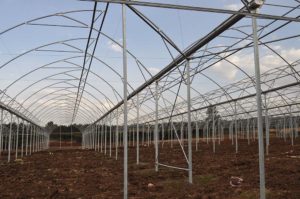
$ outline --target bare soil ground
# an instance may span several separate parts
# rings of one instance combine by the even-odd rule
[[[212,144],[200,143],[198,151],[193,150],[193,182],[191,186],[187,181],[187,172],[173,169],[160,167],[158,172],[154,172],[154,147],[140,146],[140,165],[136,165],[136,152],[135,147],[130,147],[129,154],[129,198],[197,198],[201,199],[218,198],[250,199],[258,198],[259,188],[258,159],[258,146],[256,141],[248,145],[246,140],[239,140],[239,153],[235,155],[235,148],[228,139],[217,146],[215,155],[212,151]],[[113,149],[111,159],[109,155],[109,147],[106,155],[92,150],[82,150],[78,149],[54,150],[39,152],[20,160],[8,164],[2,159],[0,163],[0,198],[115,198],[123,198],[123,163],[122,159],[123,151],[119,148],[119,160],[114,159],[115,152]],[[300,139],[296,140],[293,147],[287,142],[273,138],[270,142],[270,154],[266,158],[266,176],[267,198],[277,199],[288,198],[300,199]],[[169,143],[165,143],[163,147],[160,143],[160,162],[177,166],[187,167],[184,157],[178,145],[171,148]],[[240,186],[233,187],[229,184],[232,176],[242,177],[243,181]],[[154,184],[149,188],[148,183]]]
[[[72,141],[74,142],[68,141],[63,141],[65,140],[61,141],[61,146],[64,147],[76,147],[81,146],[81,143],[76,142]],[[58,141],[50,141],[49,146],[51,149],[55,148],[59,148],[60,146],[60,142]]]

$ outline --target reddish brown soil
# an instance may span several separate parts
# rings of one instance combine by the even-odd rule
[[[81,146],[81,143],[74,142],[68,141],[61,141],[61,146],[64,147],[69,147],[73,146],[76,147]],[[49,144],[50,148],[59,148],[60,146],[60,142],[58,141],[51,141]]]
[[[129,151],[129,194],[130,198],[218,198],[258,198],[259,183],[258,166],[257,143],[253,141],[249,147],[246,141],[239,141],[239,154],[234,153],[235,148],[227,141],[217,145],[217,150],[215,154],[212,153],[212,145],[201,142],[199,151],[193,151],[193,185],[187,184],[187,172],[160,167],[158,172],[154,172],[154,147],[141,147],[140,156],[140,166],[135,165],[135,148],[131,147]],[[109,157],[109,148],[106,155],[90,150],[70,149],[68,150],[55,150],[36,153],[19,161],[8,164],[1,160],[0,171],[0,198],[122,198],[123,181],[122,150],[119,150],[119,161]],[[270,155],[266,159],[266,176],[267,198],[300,198],[300,140],[296,140],[294,147],[282,140],[271,139]],[[171,149],[169,143],[165,143],[163,149],[160,143],[160,163],[171,164],[175,166],[186,166],[185,160],[177,144]],[[244,180],[240,187],[232,187],[229,182],[231,176],[238,176]],[[149,188],[147,183],[153,183],[153,187]],[[115,150],[111,153],[114,157]]]

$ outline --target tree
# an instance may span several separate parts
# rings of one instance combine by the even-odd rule
[[[54,126],[54,125],[53,121],[49,121],[46,125],[46,127],[50,127]]]
[[[207,109],[206,113],[207,117],[205,120],[207,122],[209,122],[213,120],[213,117],[216,122],[220,117],[220,114],[219,116],[216,106],[214,106],[210,105]]]
[[[46,124],[45,128],[47,132],[52,132],[53,129],[57,128],[57,127],[56,123],[55,125],[53,121],[50,121]]]

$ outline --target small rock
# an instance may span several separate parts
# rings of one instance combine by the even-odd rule
[[[231,176],[230,181],[230,185],[233,187],[239,187],[243,181],[243,179],[239,177]]]
[[[15,159],[14,161],[17,163],[22,164],[24,163],[23,159]]]
[[[296,158],[300,159],[300,156],[287,156],[290,158]]]
[[[155,185],[151,183],[148,183],[148,188],[151,189],[155,187]]]

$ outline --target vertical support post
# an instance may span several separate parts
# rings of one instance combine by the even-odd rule
[[[82,131],[82,136],[81,145],[81,149],[84,149],[85,137],[84,131],[83,133]]]
[[[199,129],[198,122],[196,119],[195,123],[196,129],[196,151],[198,151],[199,135]]]
[[[36,126],[34,126],[34,128],[32,140],[32,153],[36,152],[35,151],[36,143],[35,144],[36,138],[35,140],[36,136]]]
[[[294,117],[294,122],[295,134],[295,138],[298,138],[298,117],[296,117],[295,119]]]
[[[212,115],[213,113],[212,118],[212,130],[213,144],[213,153],[215,153],[215,106],[213,106],[212,111],[213,111]]]
[[[102,120],[102,122],[100,132],[100,148],[102,150],[100,150],[102,154],[103,150],[103,137],[104,125]]]
[[[187,80],[186,78],[187,90],[187,104],[188,126],[188,157],[189,163],[188,167],[189,183],[193,184],[192,173],[192,136],[191,119],[191,97],[190,90],[191,92],[190,70],[190,64],[188,59],[187,61],[186,70]]]
[[[154,133],[155,145],[155,171],[158,171],[158,97],[159,99],[158,94],[159,96],[158,91],[158,81],[156,81],[155,84],[155,129]]]
[[[28,145],[29,131],[30,125],[28,122],[27,125],[26,132],[27,130],[26,136],[26,140],[25,153],[26,157],[28,154]]]
[[[86,141],[85,148],[89,149],[90,147],[90,133],[88,128],[86,131],[86,138],[85,143]]]
[[[115,111],[117,111],[116,116],[116,144],[115,148],[116,146],[115,157],[117,161],[118,158],[118,154],[119,140],[119,128],[118,119],[119,121],[118,109]]]
[[[180,129],[180,140],[183,146],[184,146],[184,120],[182,116],[182,119]]]
[[[265,199],[265,174],[264,155],[263,128],[262,109],[261,88],[260,76],[259,55],[258,43],[257,28],[257,24],[256,17],[253,16],[252,19],[253,37],[254,57],[255,69],[256,89],[257,112],[258,130],[259,160],[259,165],[260,185],[260,199]],[[257,13],[257,9],[254,10],[253,13]]]
[[[252,130],[253,128],[252,139],[255,140],[256,138],[255,136],[256,132],[256,125],[255,127],[256,123],[255,125],[255,120],[254,118],[252,124],[253,122]]]
[[[94,136],[93,125],[89,128],[90,142],[90,149],[94,149]]]
[[[88,147],[88,142],[89,138],[88,129],[86,129],[85,132],[84,147],[86,150]]]
[[[270,154],[269,153],[269,120],[268,113],[267,100],[267,96],[265,93],[264,97],[265,101],[265,124],[266,134],[265,132],[266,138],[266,155]]]
[[[133,124],[131,129],[132,129],[131,133],[132,131],[132,146],[135,146],[135,132],[134,128],[135,130],[134,126]]]
[[[206,123],[206,142],[208,145],[209,139],[209,120],[207,120]]]
[[[250,133],[249,135],[250,131],[250,125],[249,118],[247,118],[247,141],[249,146],[250,144]]]
[[[39,127],[36,127],[36,131],[35,142],[36,142],[35,151],[36,153],[39,149]]]
[[[34,130],[32,140],[32,144],[33,142],[32,147],[32,153],[36,152],[35,151],[36,145],[36,126],[34,126]]]
[[[10,114],[11,119],[10,122],[9,136],[8,145],[8,162],[10,162],[11,156],[11,149],[12,135],[12,128],[13,116],[14,115]]]
[[[87,139],[88,137],[87,142],[87,148],[90,149],[91,149],[91,133],[90,128],[88,128],[87,133]]]
[[[132,140],[131,136],[132,136],[131,130],[131,126],[129,124],[128,130],[128,134],[129,146],[133,145],[132,144],[131,140]]]
[[[30,141],[29,146],[29,155],[31,155],[32,151],[32,139],[33,135],[32,137],[33,131],[34,126],[32,125],[31,124],[31,128],[29,140]]]
[[[93,132],[94,136],[94,140],[93,143],[94,147],[94,151],[98,150],[97,149],[97,124],[95,124],[92,126],[92,130],[94,128]]]
[[[107,124],[103,124],[105,125],[104,138],[104,153],[106,156],[107,150]]]
[[[42,136],[42,132],[40,128],[39,127],[38,141],[38,151],[41,151],[41,143],[42,139],[41,141]]]
[[[43,134],[42,133],[43,137],[42,141],[43,139],[42,143],[43,141],[42,146],[43,146],[42,149],[43,150],[47,149],[47,136],[45,131],[42,132]]]
[[[137,141],[136,146],[136,164],[139,165],[139,134],[140,136],[139,131],[139,109],[140,105],[139,102],[140,104],[139,99],[139,94],[137,94],[137,102],[136,107],[137,105],[136,109],[137,107],[137,119],[136,134],[136,143]]]
[[[40,129],[40,133],[39,146],[39,151],[42,151],[43,149],[43,144],[44,134],[42,129]]]
[[[283,128],[282,132],[283,134],[284,142],[286,142],[286,119],[284,114],[283,124],[282,128]]]
[[[31,134],[31,147],[30,156],[34,151],[33,152],[34,149],[34,138],[35,126],[33,126]]]
[[[236,153],[238,153],[238,129],[237,118],[237,114],[236,101],[234,101],[235,113],[235,145]]]
[[[81,148],[84,149],[85,149],[85,132],[83,132],[82,135],[82,143],[80,144],[82,144]]]
[[[91,131],[93,132],[91,132],[93,136],[93,148],[96,152],[96,125],[92,125],[91,127]]]
[[[1,109],[1,113],[0,124],[1,125],[0,130],[0,157],[2,152],[3,146],[3,109]]]
[[[86,132],[86,138],[85,143],[86,141],[85,148],[89,149],[90,147],[90,136],[89,129],[87,129]]]
[[[110,158],[112,154],[112,122],[111,113],[110,115],[110,125],[109,140],[110,142],[109,149],[110,150],[109,153]]]
[[[43,142],[44,134],[42,129],[40,129],[40,133],[39,146],[39,151],[42,151],[43,149]]]
[[[148,122],[147,135],[147,145],[149,148],[150,142],[150,125]]]
[[[73,136],[72,127],[72,123],[71,125],[71,148],[73,145]]]
[[[294,130],[293,123],[292,119],[293,121],[292,109],[291,105],[289,106],[290,112],[290,128],[289,126],[290,131],[291,143],[292,147],[294,144]]]
[[[127,58],[126,29],[126,5],[122,4],[122,33],[123,40],[122,38],[123,44],[123,82],[124,108],[123,107],[124,115],[123,139],[124,151],[124,160],[123,164],[124,168],[124,193],[123,191],[124,197],[122,198],[127,199],[128,197],[128,149],[127,130],[128,130],[127,123],[128,119],[127,116],[128,112],[127,101]]]
[[[61,124],[60,126],[60,150],[61,148]]]
[[[7,145],[8,143],[8,142],[7,138],[8,140],[7,133],[4,133],[3,136],[3,151],[4,151],[8,149]]]
[[[15,159],[19,158],[18,157],[18,142],[19,138],[18,140],[19,136],[19,119],[17,119],[17,125],[16,138],[16,142],[15,155]]]
[[[173,119],[171,118],[170,132],[170,138],[171,142],[170,142],[171,144],[171,148],[173,148],[173,135],[174,137],[173,130]]]
[[[31,125],[29,139],[29,155],[31,155],[32,145],[32,135],[33,129],[33,125]]]
[[[162,121],[161,124],[162,137],[161,141],[162,139],[162,146],[163,148],[165,137],[164,125],[164,121]]]
[[[99,121],[98,125],[96,125],[97,131],[97,150],[99,153],[99,147],[100,145],[99,146],[100,141],[100,137],[101,133],[100,135],[101,130],[101,126]]]
[[[46,132],[45,131],[41,132],[43,133],[43,141],[42,145],[43,147],[42,148],[43,150],[47,149],[47,139]]]
[[[40,129],[38,126],[37,139],[37,151],[36,149],[37,152],[40,151]]]
[[[22,124],[22,132],[21,143],[22,141],[21,146],[21,157],[23,157],[23,152],[24,142],[24,138],[25,124],[23,119]]]
[[[143,123],[142,136],[142,146],[144,146],[145,134],[145,125]]]
[[[217,120],[217,125],[218,125],[217,129],[218,135],[218,143],[220,146],[221,138],[221,120],[219,117]]]

